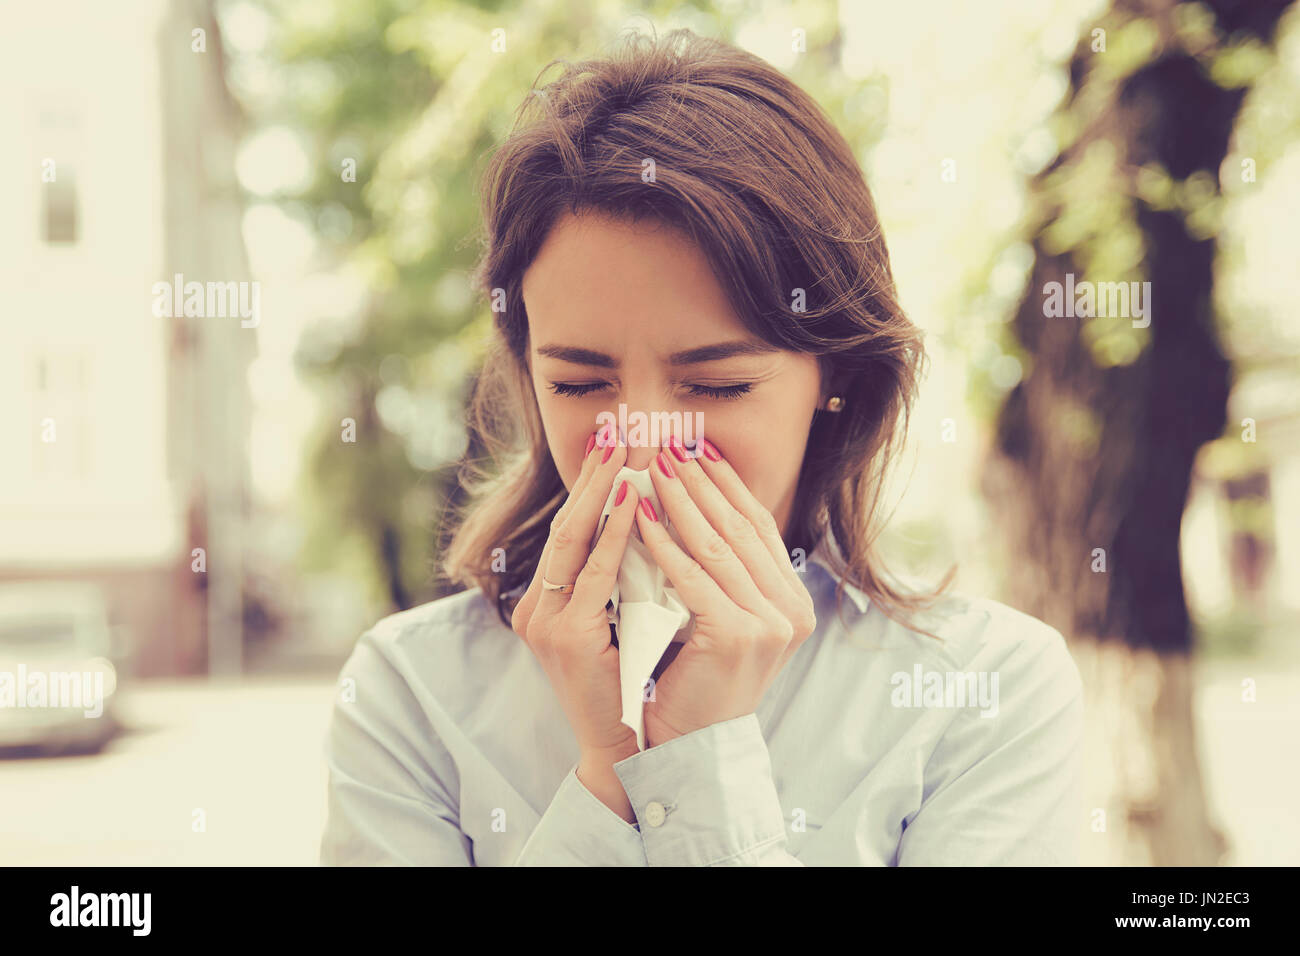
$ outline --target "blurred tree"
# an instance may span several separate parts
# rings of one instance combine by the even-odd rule
[[[1027,375],[1008,395],[998,415],[995,448],[985,473],[985,487],[1015,558],[1009,583],[1012,602],[1072,635],[1090,693],[1089,722],[1115,761],[1107,809],[1111,830],[1121,829],[1127,861],[1166,865],[1215,864],[1226,844],[1209,820],[1195,747],[1190,664],[1192,636],[1181,576],[1178,534],[1197,449],[1224,433],[1230,366],[1218,343],[1212,295],[1221,202],[1220,178],[1239,110],[1255,78],[1271,61],[1269,45],[1290,0],[1116,0],[1082,37],[1069,64],[1070,91],[1053,120],[1060,153],[1030,184],[1031,279],[1011,326]],[[1085,283],[1150,283],[1143,319],[1133,306],[1117,317],[1064,317],[1048,302],[1048,282],[1078,289]]]

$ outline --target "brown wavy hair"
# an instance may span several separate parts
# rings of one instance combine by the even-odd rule
[[[534,576],[554,516],[568,494],[547,445],[528,369],[529,326],[520,280],[562,212],[592,211],[632,221],[652,220],[682,229],[704,252],[739,317],[754,334],[779,348],[818,356],[824,380],[845,400],[842,412],[818,411],[813,420],[785,540],[810,555],[830,527],[843,559],[836,572],[862,589],[885,614],[903,623],[935,597],[909,593],[885,573],[876,553],[881,479],[903,438],[925,356],[920,333],[899,306],[885,242],[873,201],[850,146],[811,97],[766,61],[723,42],[678,29],[659,38],[633,34],[608,59],[553,61],[541,71],[508,137],[491,158],[482,178],[483,251],[474,284],[494,302],[494,335],[466,414],[472,442],[459,471],[460,492],[468,501],[444,538],[442,573],[451,583],[481,587],[508,627],[517,595]],[[794,289],[805,289],[806,312],[792,310]],[[654,159],[654,182],[642,182],[642,162]],[[542,87],[537,85],[556,64],[563,73]],[[505,571],[494,567],[493,554],[510,556]]]

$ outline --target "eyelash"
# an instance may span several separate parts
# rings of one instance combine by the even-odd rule
[[[721,400],[734,400],[742,397],[751,391],[752,383],[740,383],[735,385],[716,387],[697,385],[687,385],[694,395]],[[551,391],[558,395],[581,397],[605,387],[606,383],[590,384],[575,384],[555,382],[549,386]]]

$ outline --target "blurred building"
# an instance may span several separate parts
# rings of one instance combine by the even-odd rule
[[[1300,616],[1300,395],[1295,388],[1296,360],[1282,352],[1272,364],[1241,369],[1231,397],[1226,434],[1199,458],[1184,519],[1183,559],[1190,600],[1204,614],[1224,613],[1231,608],[1288,626]]]
[[[96,581],[108,595],[111,618],[133,647],[136,673],[157,675],[238,669],[242,637],[243,516],[247,513],[248,364],[256,351],[256,331],[235,318],[154,315],[154,285],[182,274],[186,281],[241,282],[248,279],[232,160],[240,118],[222,80],[221,42],[207,2],[196,0],[142,0],[129,10],[92,0],[58,0],[8,9],[0,53],[14,82],[0,86],[0,111],[6,118],[6,148],[1,151],[0,261],[9,308],[0,326],[0,376],[7,398],[0,421],[0,582],[47,579]]]

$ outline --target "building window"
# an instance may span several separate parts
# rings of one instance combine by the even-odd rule
[[[78,238],[78,215],[76,186],[72,171],[65,164],[58,168],[56,181],[44,183],[43,236],[46,243],[75,243]]]
[[[83,350],[47,350],[36,354],[32,372],[34,405],[36,413],[33,432],[35,472],[37,478],[84,481],[90,478],[92,463],[89,392],[91,356]]]
[[[83,105],[78,101],[50,93],[34,105],[33,141],[37,144],[35,157],[40,169],[42,193],[37,228],[38,234],[45,243],[65,245],[77,243],[84,228],[77,178],[78,171],[85,172],[86,144]]]

